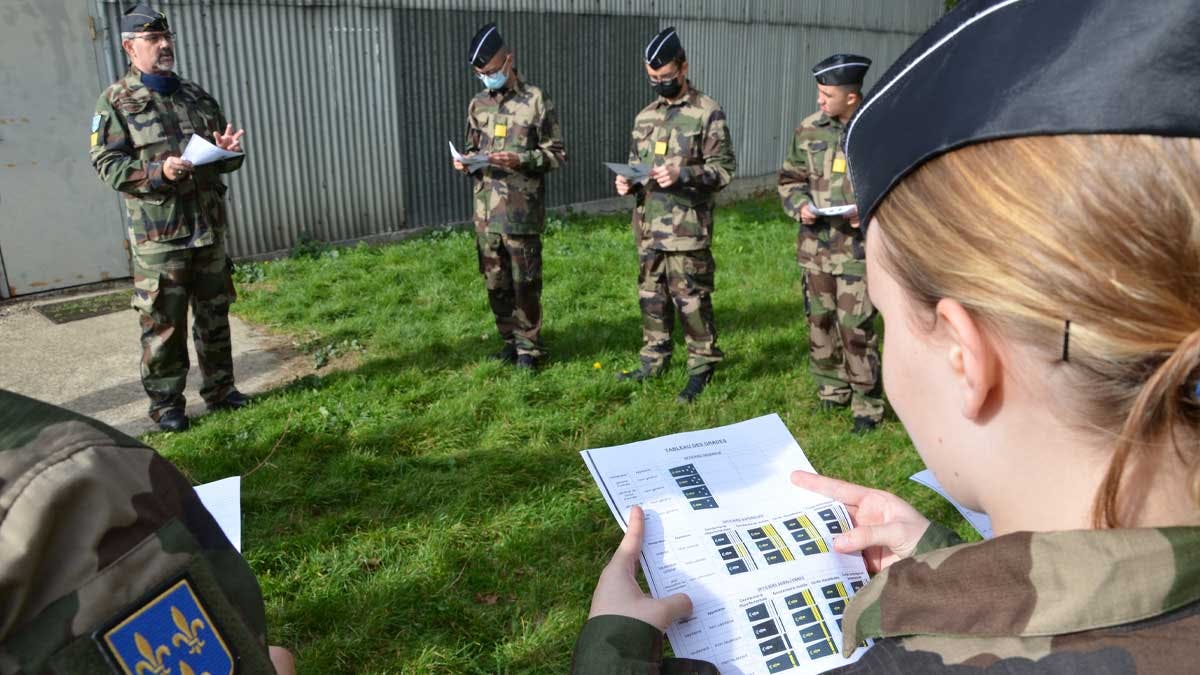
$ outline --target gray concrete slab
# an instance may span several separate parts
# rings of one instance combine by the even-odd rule
[[[142,388],[139,374],[140,350],[137,314],[132,309],[56,325],[34,310],[35,305],[98,293],[94,290],[0,305],[0,388],[52,403],[95,418],[133,436],[157,429],[147,415],[148,400]],[[259,393],[292,379],[302,367],[303,359],[289,348],[289,341],[267,333],[231,315],[235,375],[238,389],[248,394]],[[200,379],[194,348],[189,337],[190,368],[186,392],[188,415],[197,417],[206,411],[199,394]]]

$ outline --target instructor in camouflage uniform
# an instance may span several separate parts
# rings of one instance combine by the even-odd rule
[[[635,119],[628,162],[650,167],[649,180],[634,183],[619,175],[615,181],[616,193],[637,195],[631,224],[639,253],[639,299],[643,322],[643,342],[638,369],[619,374],[618,379],[638,381],[660,375],[668,367],[673,349],[672,336],[676,310],[683,324],[688,352],[688,382],[677,398],[689,404],[704,390],[724,353],[718,348],[712,303],[716,265],[711,250],[715,194],[730,183],[737,167],[725,114],[718,103],[695,87],[687,78],[688,64],[685,51],[673,26],[657,34],[647,46],[644,55],[646,73],[657,98],[642,110]]]
[[[880,363],[874,325],[876,311],[867,295],[863,233],[856,213],[842,145],[846,125],[862,102],[861,86],[871,60],[858,55],[835,54],[812,68],[817,83],[819,111],[803,120],[796,131],[777,183],[785,212],[800,222],[796,255],[804,275],[805,303],[810,334],[810,369],[819,387],[819,397],[825,410],[850,404],[854,417],[854,431],[859,434],[874,429],[881,421],[884,409],[880,384]],[[818,212],[843,208],[845,213]]]
[[[186,334],[189,301],[195,316],[193,338],[203,379],[200,393],[210,409],[241,408],[250,400],[235,389],[228,312],[235,295],[231,274],[232,264],[224,248],[226,216],[223,198],[226,188],[219,175],[239,169],[242,156],[196,168],[179,157],[193,133],[226,150],[240,153],[243,131],[233,132],[215,99],[198,86],[174,74],[174,36],[164,15],[141,3],[126,12],[121,21],[122,45],[132,64],[127,74],[100,94],[91,126],[91,160],[101,179],[124,196],[128,214],[135,289],[132,305],[139,312],[142,331],[141,379],[150,401],[149,415],[166,431],[187,430],[184,391],[189,364]]]
[[[479,267],[487,288],[489,301],[504,346],[494,357],[530,371],[536,368],[546,353],[541,337],[542,243],[545,215],[545,175],[567,159],[553,102],[541,89],[522,80],[515,67],[515,53],[505,44],[495,24],[488,24],[477,31],[470,44],[468,59],[485,88],[469,103],[465,153],[487,155],[488,165],[474,170],[455,159],[454,168],[473,177],[474,217]]]

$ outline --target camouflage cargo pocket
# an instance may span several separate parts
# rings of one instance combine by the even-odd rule
[[[677,145],[673,154],[681,158],[683,166],[703,165],[704,161],[703,154],[703,136],[699,128],[692,130],[677,129],[674,140]]]
[[[168,241],[192,236],[192,228],[185,219],[176,216],[177,200],[171,195],[157,193],[136,197],[127,197],[126,204],[137,242],[152,241]]]
[[[534,235],[530,236],[512,236],[507,239],[508,249],[513,262],[514,275],[520,283],[525,284],[540,282],[542,278],[542,241],[540,236]]]
[[[637,155],[637,162],[644,164],[652,164],[654,160],[654,139],[655,127],[652,125],[642,125],[634,129],[632,135],[633,148]]]
[[[814,176],[822,178],[825,174],[825,158],[828,148],[828,143],[824,141],[813,141],[808,144],[807,150],[809,155],[808,162],[809,173]]]
[[[143,159],[156,155],[149,149],[154,146],[167,143],[166,131],[159,114],[150,104],[151,100],[147,98],[136,97],[125,99],[119,102],[119,107],[124,114],[129,132],[129,140],[135,149],[139,150],[138,157]]]
[[[536,127],[530,125],[520,124],[514,124],[510,132],[513,138],[512,149],[515,151],[533,149],[538,147],[538,137]]]
[[[688,285],[697,291],[711,294],[714,290],[716,265],[710,250],[705,250],[682,253],[682,270],[688,281]]]
[[[233,274],[235,270],[235,266],[231,257],[226,256],[225,261],[226,269],[225,282],[228,301],[231,304],[237,300],[237,293],[233,278]]]
[[[675,203],[672,209],[672,232],[674,236],[689,239],[703,239],[709,236],[707,224],[699,215],[699,211],[693,205],[691,200],[683,195],[673,195]]]
[[[847,326],[858,327],[873,320],[874,309],[869,299],[865,277],[847,274],[839,276],[838,287],[838,295],[836,299],[839,316],[839,322]]]
[[[152,317],[160,294],[162,275],[150,273],[154,276],[142,276],[135,273],[133,293],[131,301],[131,307],[140,313]]]

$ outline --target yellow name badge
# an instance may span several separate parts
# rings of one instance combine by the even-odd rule
[[[91,146],[97,146],[99,143],[99,136],[98,132],[93,132],[90,137],[90,142]]]
[[[505,138],[507,135],[507,128],[505,124],[497,123],[494,127],[493,137],[498,138]]]
[[[654,148],[654,154],[660,156],[666,155],[668,145],[666,141],[661,141],[656,141]]]
[[[839,157],[834,159],[832,168],[832,172],[837,173],[845,173],[846,169],[846,163],[845,158]]]

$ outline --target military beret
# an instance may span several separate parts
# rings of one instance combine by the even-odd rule
[[[657,34],[645,48],[645,61],[652,69],[659,69],[675,60],[684,51],[681,42],[674,27],[668,27]]]
[[[877,82],[845,132],[849,170],[863,224],[867,222],[889,191],[911,172],[930,159],[968,144],[1013,137],[1067,134],[1141,134],[1200,137],[1200,51],[1196,48],[1200,27],[1200,4],[1194,0],[1159,0],[1149,3],[1108,0],[1065,2],[1058,0],[964,0],[916,41]]]
[[[153,9],[145,3],[139,3],[126,11],[121,19],[120,26],[121,33],[158,32],[166,32],[170,30],[165,14]]]
[[[504,41],[495,23],[489,23],[478,30],[471,40],[469,50],[469,63],[477,68],[483,68],[504,46]]]
[[[179,469],[152,449],[96,421],[38,401],[0,390],[0,672],[10,672],[6,665],[16,663],[24,673],[129,673],[157,667],[162,672],[221,672],[273,673],[265,641],[266,624],[261,592],[251,569],[229,542]]]
[[[813,66],[812,72],[818,84],[825,85],[852,85],[861,84],[872,62],[868,57],[850,54],[835,54]]]

